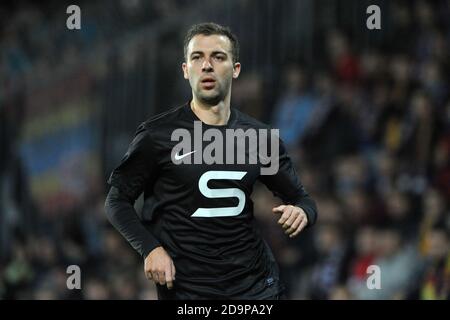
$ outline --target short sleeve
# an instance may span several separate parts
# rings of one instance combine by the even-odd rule
[[[138,128],[135,135],[119,165],[112,172],[108,180],[109,184],[117,188],[125,195],[131,199],[135,200],[143,191],[147,183],[154,178],[156,170],[156,155],[153,149],[153,142],[149,130],[141,124]]]

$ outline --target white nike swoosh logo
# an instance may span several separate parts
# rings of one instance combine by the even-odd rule
[[[189,155],[197,151],[195,150],[190,152],[189,152],[182,155],[179,155],[177,152],[174,156],[174,160],[178,161],[179,160],[180,160]]]

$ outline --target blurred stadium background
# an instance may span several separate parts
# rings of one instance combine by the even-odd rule
[[[190,89],[181,72],[182,40],[185,31],[192,23],[212,21],[229,26],[240,39],[243,71],[233,87],[233,105],[281,130],[306,188],[318,202],[319,216],[318,224],[293,241],[288,241],[276,224],[270,210],[277,203],[261,185],[254,191],[256,219],[279,260],[290,299],[450,299],[449,220],[450,178],[450,102],[449,89],[450,1],[398,1],[252,0],[76,1],[81,8],[81,30],[69,31],[66,26],[68,2],[55,0],[36,5],[23,1],[1,1],[0,18],[0,299],[156,299],[154,285],[144,278],[142,260],[110,225],[103,211],[107,177],[124,154],[138,124],[150,116],[188,101]],[[382,30],[366,29],[366,7],[375,3],[381,7]],[[66,268],[72,264],[80,265],[82,272],[82,290],[68,290]],[[382,290],[368,290],[366,286],[367,268],[371,263],[381,267]]]

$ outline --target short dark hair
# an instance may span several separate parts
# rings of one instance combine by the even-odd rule
[[[189,43],[193,37],[200,34],[203,35],[223,35],[227,37],[230,41],[232,46],[231,51],[232,49],[232,58],[235,64],[239,59],[239,43],[236,36],[233,34],[229,28],[220,25],[212,22],[208,22],[206,23],[202,23],[193,25],[187,32],[184,41],[184,57],[187,58],[187,48]]]

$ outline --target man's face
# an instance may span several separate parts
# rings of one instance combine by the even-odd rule
[[[195,97],[204,103],[211,105],[216,105],[226,97],[231,89],[232,78],[237,78],[240,71],[240,63],[233,63],[232,50],[232,45],[228,37],[221,35],[195,35],[188,44],[186,61],[182,66],[185,79],[189,79]]]

